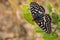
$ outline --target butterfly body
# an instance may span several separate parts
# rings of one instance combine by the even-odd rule
[[[32,14],[33,20],[37,23],[35,24],[39,25],[39,27],[43,29],[46,33],[51,33],[51,19],[49,15],[47,14],[45,14],[45,9],[41,6],[39,5],[35,2],[31,2],[30,5],[30,9]]]

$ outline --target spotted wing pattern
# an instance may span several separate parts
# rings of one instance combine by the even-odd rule
[[[49,15],[47,14],[45,14],[45,9],[41,6],[39,5],[35,2],[31,2],[30,4],[30,8],[32,15],[33,18],[36,23],[47,33],[51,33],[51,19]]]

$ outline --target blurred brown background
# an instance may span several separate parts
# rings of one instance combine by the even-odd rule
[[[23,4],[28,4],[27,0],[0,0],[0,40],[43,40],[42,36],[43,38],[43,35],[39,34],[38,34],[34,31],[34,27],[25,20],[21,15],[23,12],[23,11],[19,6]],[[49,0],[49,2],[53,5],[55,6],[53,7],[57,7],[55,8],[60,7],[60,3],[59,5],[60,0]],[[45,7],[44,5],[45,5],[46,0],[33,0],[34,2],[38,2],[40,4]],[[60,40],[59,37],[58,40]]]

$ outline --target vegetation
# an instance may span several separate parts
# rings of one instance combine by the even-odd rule
[[[46,40],[57,40],[58,36],[57,32],[55,31],[59,28],[60,24],[60,16],[58,12],[60,12],[60,7],[58,8],[54,8],[54,6],[52,6],[52,4],[47,1],[46,2],[46,6],[48,10],[48,12],[50,16],[52,19],[52,23],[55,25],[57,25],[55,29],[53,29],[55,30],[50,33],[52,34],[48,34],[44,32],[42,32],[44,31],[40,29],[42,28],[40,28],[36,25],[34,21],[31,20],[33,20],[32,17],[30,10],[30,9],[29,5],[27,5],[22,4],[24,5],[21,5],[21,9],[22,8],[24,12],[23,13],[24,18],[31,24],[34,25],[35,29],[35,32],[38,33],[42,34],[43,35],[43,39]],[[32,0],[28,0],[28,3],[31,4],[29,3],[33,1]],[[54,10],[53,11],[53,9],[54,9]],[[28,11],[28,12],[27,13],[27,11]]]

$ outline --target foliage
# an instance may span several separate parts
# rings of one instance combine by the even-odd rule
[[[58,35],[57,34],[57,33],[52,34],[54,33],[48,34],[44,33],[43,36],[44,40],[57,40]]]
[[[47,0],[46,5],[46,6],[49,12],[49,16],[50,15],[52,19],[52,23],[55,23],[53,24],[58,25],[54,31],[52,32],[50,33],[52,34],[48,34],[44,32],[42,32],[44,31],[39,28],[41,27],[36,27],[36,26],[32,18],[32,16],[29,8],[30,8],[28,4],[28,6],[26,5],[22,5],[22,8],[24,12],[23,11],[24,14],[23,15],[26,20],[31,24],[35,26],[35,31],[38,33],[42,33],[43,35],[44,40],[57,40],[58,34],[56,32],[57,29],[60,25],[60,14],[59,16],[58,12],[54,12],[55,10],[58,11],[60,12],[60,8],[57,8],[54,10],[51,9],[55,8],[51,5],[53,4],[50,4]],[[28,0],[29,3],[33,1],[32,0]]]
[[[23,14],[24,17],[29,23],[34,25],[34,22],[31,20],[33,20],[31,14],[29,7],[30,6],[25,5],[21,5],[21,7],[23,10],[24,11]]]

